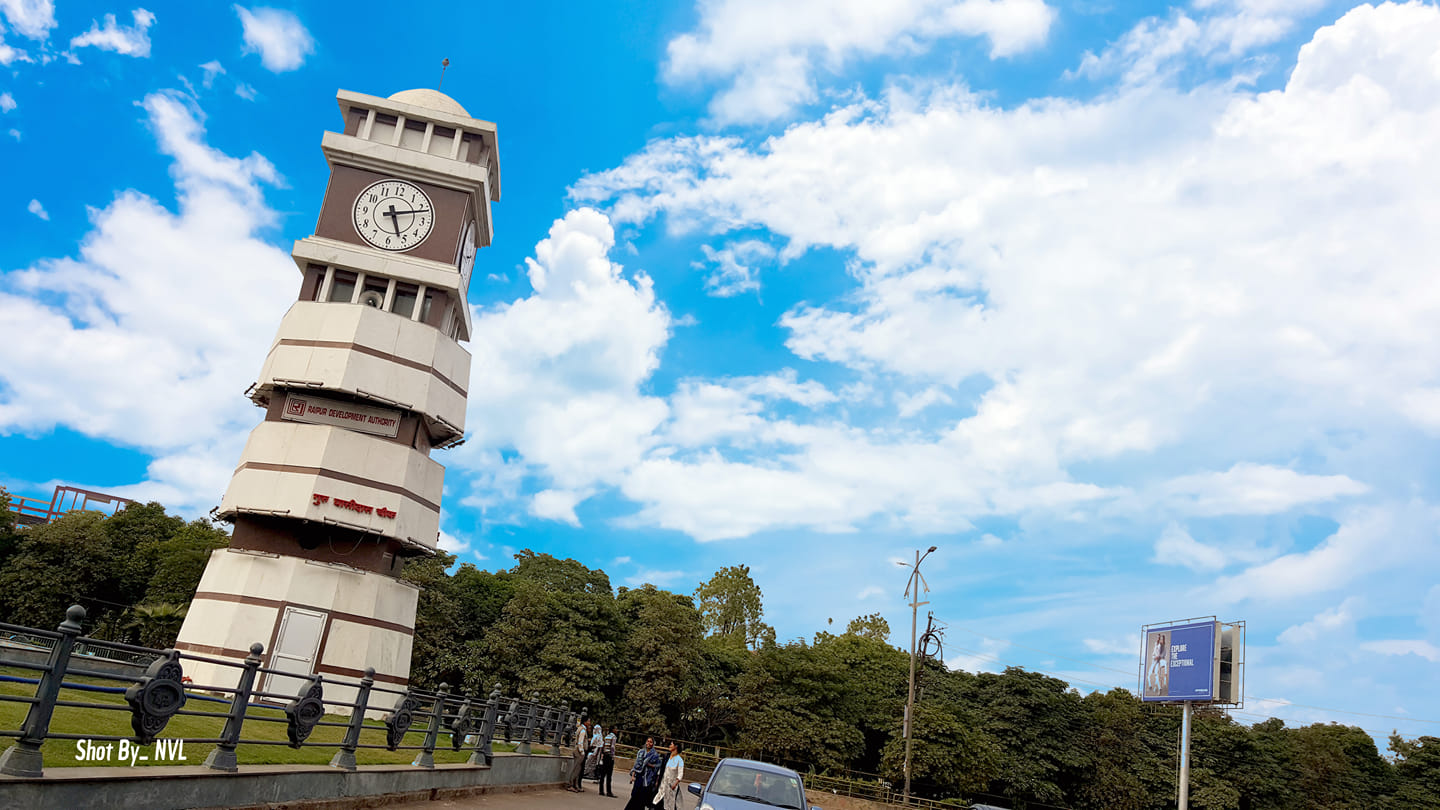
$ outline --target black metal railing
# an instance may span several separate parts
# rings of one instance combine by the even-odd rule
[[[159,650],[80,636],[85,610],[77,605],[68,609],[66,619],[54,632],[0,623],[0,638],[25,639],[23,646],[49,654],[44,664],[18,658],[0,644],[0,666],[35,672],[37,678],[4,678],[36,685],[33,696],[0,694],[0,701],[29,704],[21,729],[0,729],[0,737],[19,738],[0,755],[0,774],[36,778],[44,776],[41,746],[48,740],[86,740],[89,745],[124,742],[134,746],[151,745],[175,716],[208,718],[223,725],[217,737],[171,737],[189,743],[214,745],[203,765],[230,773],[238,769],[237,749],[245,746],[278,745],[337,748],[329,765],[355,771],[361,750],[416,751],[412,766],[431,768],[443,733],[452,752],[469,749],[468,764],[491,765],[494,739],[517,744],[517,753],[530,755],[535,744],[553,750],[570,743],[581,710],[543,705],[535,692],[528,698],[505,696],[498,683],[488,695],[454,692],[444,683],[434,691],[378,685],[371,668],[360,678],[301,673],[263,666],[263,645],[255,643],[241,662],[176,650]],[[132,735],[76,734],[51,729],[56,708],[129,714]],[[194,684],[185,675],[186,662],[204,663],[235,673],[233,683]],[[90,656],[141,664],[140,674],[125,675],[89,668]],[[298,679],[304,683],[295,693],[265,691],[256,687],[261,675]],[[286,740],[262,739],[244,733],[256,723],[284,723]],[[124,695],[125,703],[62,699],[61,690]],[[316,727],[344,728],[341,742],[319,742],[308,739]],[[326,698],[338,688],[354,694],[353,701]],[[370,740],[383,733],[384,743],[362,741],[368,730]],[[85,678],[102,684],[76,682],[71,678]]]

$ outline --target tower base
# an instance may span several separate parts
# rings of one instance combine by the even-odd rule
[[[347,565],[231,548],[213,551],[175,645],[184,652],[242,663],[254,642],[264,645],[261,668],[359,679],[373,667],[376,686],[403,690],[407,684],[419,587],[383,574],[358,570]],[[207,686],[233,688],[238,680],[239,669],[192,659],[184,663],[185,673],[199,690]],[[304,678],[264,673],[256,678],[255,691],[271,694],[256,696],[253,702],[285,704],[302,690]],[[326,700],[354,700],[357,689],[339,684],[326,684]],[[376,690],[369,701],[370,708],[389,709],[399,696]]]

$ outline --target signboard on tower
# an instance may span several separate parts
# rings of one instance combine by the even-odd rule
[[[1220,625],[1218,621],[1211,620],[1145,628],[1141,691],[1142,700],[1152,702],[1212,702],[1220,699]]]

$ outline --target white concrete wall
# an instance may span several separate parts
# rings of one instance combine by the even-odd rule
[[[219,515],[228,516],[243,510],[276,510],[290,517],[322,522],[327,518],[403,541],[411,541],[433,550],[439,528],[439,506],[443,492],[444,467],[420,451],[388,440],[326,425],[265,421],[251,432],[237,468],[247,463],[274,464],[332,470],[405,490],[431,504],[379,487],[329,478],[320,474],[259,469],[239,469],[233,477],[220,506]],[[334,499],[353,500],[376,509],[367,514],[335,506]],[[396,512],[396,518],[386,518],[377,513],[380,507]],[[327,503],[315,504],[314,493],[330,496]]]
[[[383,397],[429,416],[438,416],[463,431],[465,416],[465,393],[468,389],[471,357],[466,350],[434,328],[370,307],[322,302],[297,301],[283,319],[259,379],[261,388],[282,384],[284,380],[305,380],[322,384],[324,388]],[[423,365],[423,370],[345,348],[280,345],[282,339],[356,344]],[[428,371],[432,368],[459,387],[459,391],[442,382]]]
[[[367,626],[333,614],[342,613],[374,618],[413,629],[419,590],[415,586],[386,576],[283,556],[263,555],[223,549],[213,552],[198,589],[200,593],[230,594],[273,603],[269,605],[199,598],[192,602],[178,639],[182,651],[186,643],[231,650],[241,654],[233,656],[197,653],[242,663],[246,651],[257,641],[268,649],[284,609],[275,601],[329,613],[329,633],[317,663],[360,671],[372,666],[379,675],[409,678],[412,636],[397,629]],[[195,661],[185,661],[184,670],[197,686],[235,687],[240,669]],[[325,686],[326,699],[353,700],[354,689],[336,684]],[[389,708],[394,701],[376,694],[375,708]],[[254,686],[261,690],[265,683],[263,675]],[[338,676],[322,673],[327,679]]]

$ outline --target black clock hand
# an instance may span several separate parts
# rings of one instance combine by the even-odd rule
[[[391,210],[391,214],[417,214],[428,213],[429,209],[416,209],[400,211],[395,211],[392,205]]]
[[[389,210],[384,214],[392,219],[392,223],[394,227],[396,236],[400,236],[400,230],[398,226],[398,215],[393,204],[389,206]]]

